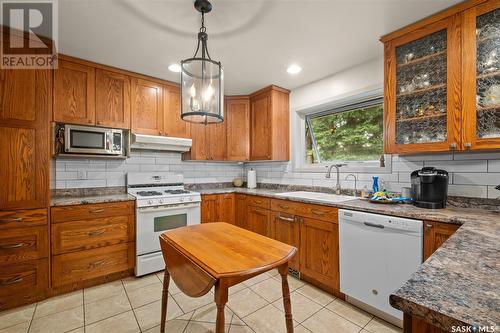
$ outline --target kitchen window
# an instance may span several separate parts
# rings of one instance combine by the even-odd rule
[[[383,107],[382,98],[365,102],[353,104],[316,113],[305,116],[305,165],[326,164],[334,162],[348,162],[379,163],[383,156]]]

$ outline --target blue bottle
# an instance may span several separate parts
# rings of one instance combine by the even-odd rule
[[[377,176],[373,176],[373,183],[372,187],[373,193],[375,193],[379,191],[379,186],[378,181],[379,177]]]

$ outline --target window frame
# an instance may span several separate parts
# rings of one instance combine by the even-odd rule
[[[358,106],[368,105],[374,101],[383,102],[383,89],[378,88],[367,91],[358,93],[318,105],[292,110],[292,114],[291,133],[296,133],[299,135],[293,135],[292,140],[292,167],[294,172],[315,173],[324,173],[326,168],[333,163],[343,163],[348,164],[342,168],[342,172],[347,173],[379,173],[383,174],[392,172],[392,159],[390,154],[384,154],[385,163],[385,167],[380,167],[380,161],[337,161],[323,162],[312,165],[306,163],[306,117],[310,117],[324,115],[334,112],[340,112],[350,110]]]

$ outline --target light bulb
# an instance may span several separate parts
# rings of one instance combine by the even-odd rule
[[[209,84],[206,88],[203,93],[203,98],[205,102],[207,102],[211,100],[214,94],[214,90],[211,84]]]
[[[192,98],[196,97],[196,89],[194,85],[194,82],[190,88],[190,94]]]

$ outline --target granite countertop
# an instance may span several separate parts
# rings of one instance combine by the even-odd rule
[[[336,207],[343,209],[349,209],[387,215],[428,220],[461,225],[465,223],[474,221],[483,222],[491,221],[500,223],[500,211],[489,211],[481,209],[463,208],[454,208],[456,207],[435,210],[419,208],[409,204],[375,204],[363,199],[355,199],[347,201],[335,203],[329,203],[312,199],[294,198],[285,197],[278,194],[285,192],[284,190],[257,188],[259,189],[235,188],[220,188],[216,189],[204,189],[196,191],[202,194],[211,194],[238,193],[290,200],[300,202],[318,204]]]
[[[121,193],[119,194],[93,195],[94,196],[68,196],[52,197],[51,206],[64,206],[84,204],[108,203],[110,202],[133,201],[135,197],[125,193]]]
[[[465,326],[463,325],[496,326],[500,323],[500,267],[498,263],[500,250],[500,211],[488,211],[480,209],[462,208],[450,208],[435,210],[422,209],[408,204],[387,205],[370,203],[366,200],[358,199],[332,204],[317,201],[294,198],[286,198],[294,201],[323,204],[340,208],[404,217],[436,221],[462,225],[457,232],[420,267],[405,284],[391,295],[390,301],[393,306],[409,314],[425,318],[436,326],[450,331],[452,325]],[[201,190],[202,194],[230,193],[234,192],[280,198],[284,197],[277,195],[284,190],[232,188],[225,189]]]

